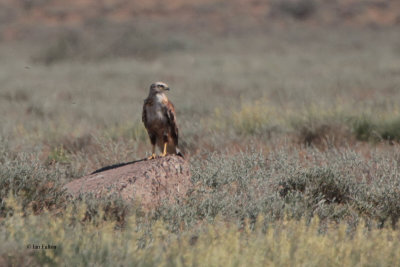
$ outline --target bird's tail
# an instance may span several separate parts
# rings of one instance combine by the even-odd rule
[[[180,156],[180,157],[184,158],[184,156],[182,152],[177,148],[176,149],[176,155]]]

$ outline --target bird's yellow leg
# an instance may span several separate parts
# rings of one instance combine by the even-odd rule
[[[149,158],[148,156],[148,160],[156,158],[155,149],[155,145],[152,145],[152,154]]]
[[[165,141],[164,146],[163,152],[161,156],[164,157],[167,155],[167,141],[166,143]]]

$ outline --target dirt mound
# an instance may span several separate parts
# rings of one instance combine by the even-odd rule
[[[172,202],[179,198],[185,196],[191,185],[190,177],[191,177],[189,165],[183,158],[176,156],[169,156],[162,158],[157,158],[153,160],[142,160],[105,167],[91,174],[73,181],[65,185],[67,192],[75,197],[89,193],[93,194],[97,197],[99,197],[115,193],[119,194],[124,199],[128,201],[139,200],[144,207],[151,207],[156,206],[166,199]]]

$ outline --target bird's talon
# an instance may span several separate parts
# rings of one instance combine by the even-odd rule
[[[161,157],[165,157],[167,154],[167,143],[164,143],[164,147],[163,152],[161,155]]]
[[[151,156],[147,158],[149,160],[157,158],[156,157],[155,153],[154,155],[153,153]]]

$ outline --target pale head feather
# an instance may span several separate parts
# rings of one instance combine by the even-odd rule
[[[149,95],[153,95],[155,94],[164,93],[166,91],[170,90],[169,86],[166,83],[162,82],[156,82],[150,85]]]

